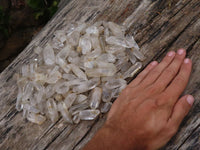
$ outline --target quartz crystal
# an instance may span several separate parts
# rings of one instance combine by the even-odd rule
[[[92,120],[96,118],[100,113],[100,111],[98,110],[93,110],[87,109],[89,110],[84,110],[79,112],[79,116],[81,120]]]
[[[18,93],[16,103],[16,109],[19,111],[23,111],[23,117],[32,122],[38,124],[42,124],[46,119],[51,120],[54,124],[60,117],[67,123],[73,123],[77,124],[82,120],[94,120],[99,114],[108,112],[114,99],[118,97],[121,92],[127,85],[127,78],[132,77],[142,68],[142,63],[140,62],[145,60],[145,56],[142,54],[138,45],[131,34],[125,34],[126,29],[125,27],[112,22],[99,21],[91,25],[87,23],[72,23],[54,32],[53,38],[48,41],[44,48],[36,46],[34,50],[37,57],[30,61],[30,63],[22,66],[17,77]]]
[[[102,91],[102,89],[98,87],[94,88],[91,92],[90,107],[92,109],[97,109],[98,108],[101,101]]]
[[[27,116],[27,120],[31,121],[32,122],[40,125],[41,124],[46,120],[46,117],[42,115],[29,112]]]
[[[104,103],[101,108],[101,110],[100,108],[101,113],[107,113],[110,109],[112,105],[112,103],[110,102],[106,102],[108,103]]]
[[[43,51],[43,55],[45,64],[48,65],[53,65],[55,62],[55,57],[53,49],[49,44],[47,44]]]
[[[47,105],[48,114],[50,119],[51,119],[52,122],[56,122],[58,120],[59,116],[56,103],[52,98],[49,98],[46,105]]]

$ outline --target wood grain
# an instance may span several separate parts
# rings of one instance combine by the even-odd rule
[[[86,121],[82,122],[78,125],[68,125],[64,123],[62,119],[52,125],[49,120],[40,126],[28,122],[22,118],[22,113],[15,110],[15,104],[17,91],[16,82],[14,75],[22,65],[30,62],[36,56],[33,52],[34,47],[39,45],[42,46],[52,38],[54,31],[66,26],[75,21],[88,22],[94,22],[100,20],[114,21],[114,22],[125,25],[128,33],[132,33],[147,58],[144,62],[144,68],[151,60],[161,60],[168,51],[177,49],[181,47],[187,49],[188,55],[193,61],[193,70],[190,81],[184,93],[189,93],[194,95],[196,101],[191,111],[182,123],[178,133],[173,138],[163,149],[170,150],[183,149],[192,149],[196,150],[199,145],[200,107],[200,67],[199,69],[200,61],[200,0],[176,0],[172,1],[168,0],[128,0],[124,1],[120,0],[71,0],[68,4],[61,9],[56,15],[42,30],[32,41],[26,48],[0,75],[0,106],[1,110],[0,115],[0,149],[73,149],[77,150],[82,148],[92,137],[95,133],[103,124],[106,118],[106,115],[100,117],[93,121]]]

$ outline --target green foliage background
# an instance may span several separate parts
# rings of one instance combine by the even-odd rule
[[[1,33],[7,38],[9,35],[9,18],[10,18],[8,14],[8,13],[5,12],[1,6],[0,7],[0,33]]]
[[[35,13],[34,15],[36,20],[41,19],[43,23],[44,22],[48,21],[55,13],[57,11],[58,7],[59,0],[26,0],[28,6],[33,9]]]

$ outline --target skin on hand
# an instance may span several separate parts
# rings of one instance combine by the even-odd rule
[[[180,124],[189,111],[194,101],[193,95],[186,95],[180,98],[179,97],[184,90],[188,82],[191,73],[192,63],[190,59],[186,58],[186,50],[180,49],[177,53],[170,51],[160,63],[154,61],[147,66],[122,92],[113,105],[109,113],[106,121],[104,125],[86,146],[84,150],[129,150],[155,150],[165,145],[177,131]]]

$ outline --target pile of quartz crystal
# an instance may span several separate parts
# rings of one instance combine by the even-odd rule
[[[134,76],[137,71],[143,66],[141,62],[145,59],[144,55],[139,51],[139,48],[132,35],[125,35],[125,28],[112,22],[106,22],[102,21],[91,25],[85,23],[79,24],[74,24],[68,27],[62,29],[55,32],[53,38],[43,47],[36,47],[34,51],[39,56],[26,65],[22,66],[17,80],[18,88],[18,93],[16,105],[17,110],[19,111],[23,110],[23,117],[34,123],[41,124],[48,119],[55,123],[61,116],[66,123],[78,123],[82,120],[94,120],[99,114],[108,112],[112,104],[112,100],[116,98],[122,90],[126,87],[127,83],[126,79]]]

